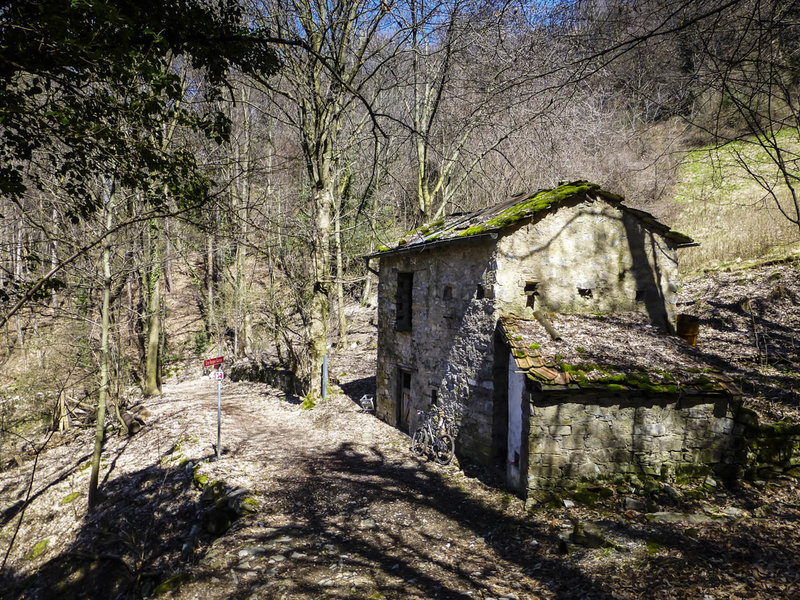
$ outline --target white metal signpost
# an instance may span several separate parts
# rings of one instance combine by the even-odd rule
[[[224,373],[222,366],[224,359],[223,355],[214,358],[208,359],[203,362],[203,367],[208,367],[215,366],[216,368],[214,375],[218,385],[218,405],[217,434],[216,455],[219,459],[221,455],[221,385],[224,378]]]

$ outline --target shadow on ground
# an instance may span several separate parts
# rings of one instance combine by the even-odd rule
[[[340,383],[340,387],[344,394],[360,407],[359,401],[362,396],[366,394],[372,395],[374,396],[376,392],[376,377],[374,376],[353,380],[348,382]]]
[[[721,582],[755,586],[752,568],[758,564],[768,564],[776,581],[791,581],[796,575],[800,548],[789,537],[753,540],[753,525],[682,528],[676,525],[629,522],[612,523],[617,535],[664,549],[666,556],[656,552],[635,558],[636,578],[624,560],[609,561],[609,567],[590,574],[558,550],[564,545],[546,520],[521,518],[504,510],[504,499],[492,491],[484,496],[465,491],[438,468],[422,468],[410,461],[401,464],[386,459],[378,449],[343,443],[336,452],[298,462],[295,476],[281,480],[262,500],[261,524],[248,530],[247,548],[230,548],[226,559],[218,555],[211,560],[201,560],[191,574],[196,582],[209,583],[229,570],[237,573],[235,589],[229,587],[229,598],[437,598],[442,599],[495,597],[580,599],[660,597],[659,588],[674,593],[662,597],[695,598],[701,589],[710,590]],[[269,515],[280,515],[284,526],[269,527]],[[783,517],[797,526],[797,509]]]
[[[563,512],[526,517],[507,509],[511,499],[475,484],[470,491],[454,472],[410,459],[387,458],[378,448],[343,443],[333,452],[298,457],[290,475],[271,481],[259,499],[260,514],[242,518],[219,539],[200,532],[191,548],[192,529],[199,530],[205,508],[193,486],[190,469],[155,466],[113,480],[103,488],[103,509],[86,519],[77,541],[44,564],[35,576],[23,580],[10,571],[3,579],[1,598],[138,598],[149,595],[155,585],[177,574],[183,583],[174,598],[417,598],[421,599],[534,598],[698,598],[720,586],[739,585],[744,597],[790,597],[800,591],[792,582],[800,570],[800,548],[794,534],[800,521],[800,506],[788,506],[781,515],[783,534],[766,537],[757,522],[684,528],[676,525],[622,520],[610,524],[616,535],[649,544],[655,551],[626,558],[623,552],[604,566],[586,570],[578,560],[586,550],[576,549],[565,557],[556,527],[547,521],[565,517]],[[757,576],[762,566],[767,575]]]
[[[76,542],[66,548],[62,548],[30,577],[20,577],[11,568],[0,575],[0,598],[39,599],[103,598],[113,599],[141,598],[188,560],[193,526],[199,523],[204,511],[192,483],[191,471],[178,467],[153,466],[106,482],[100,487],[102,502],[98,510],[85,518]]]

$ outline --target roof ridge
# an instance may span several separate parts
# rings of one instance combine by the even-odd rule
[[[520,223],[569,202],[601,199],[636,217],[646,225],[679,246],[692,244],[693,240],[688,236],[673,230],[649,213],[625,205],[623,197],[603,188],[598,184],[582,180],[559,183],[555,188],[541,188],[533,192],[516,195],[494,205],[481,208],[448,221],[448,217],[436,219],[406,234],[390,246],[380,246],[377,253],[371,254],[366,258],[381,256],[388,252],[401,252],[411,249],[422,249],[432,245],[474,238],[500,231],[516,223]]]

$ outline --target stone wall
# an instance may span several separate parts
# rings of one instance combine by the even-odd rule
[[[782,421],[765,424],[760,424],[757,416],[751,409],[742,409],[737,419],[745,428],[747,440],[746,451],[746,464],[744,476],[749,480],[767,479],[784,475],[800,478],[800,423]]]
[[[623,311],[640,311],[649,315],[653,323],[671,332],[675,316],[677,273],[677,254],[664,238],[644,228],[637,218],[607,203],[598,201],[565,206],[541,219],[507,233],[498,240],[496,297],[500,311],[524,316],[530,312],[529,296],[525,294],[526,282],[536,282],[535,309],[565,313],[609,313]]]
[[[229,374],[231,381],[247,381],[267,383],[290,394],[301,394],[302,384],[297,378],[294,372],[276,363],[268,362],[264,360],[255,360],[243,359],[230,367]]]
[[[398,427],[398,379],[401,368],[411,374],[410,405],[408,409],[408,427],[412,432],[418,424],[417,410],[428,410],[434,389],[439,400],[458,420],[457,450],[459,454],[484,462],[491,461],[494,400],[493,364],[494,357],[493,342],[497,318],[494,309],[494,242],[489,237],[448,244],[433,251],[413,252],[381,257],[378,291],[378,343],[376,415],[388,423]],[[411,331],[395,331],[396,313],[397,275],[402,272],[413,272]]]
[[[639,474],[670,477],[688,468],[707,467],[723,477],[734,477],[741,459],[743,427],[734,420],[738,405],[723,395],[678,397],[666,394],[643,395],[581,390],[572,392],[533,392],[533,402],[527,403],[530,410],[527,435],[527,486],[529,490],[563,486],[565,482],[602,477],[617,473]]]

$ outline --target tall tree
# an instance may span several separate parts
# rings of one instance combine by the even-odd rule
[[[384,37],[382,26],[388,19],[388,5],[364,0],[273,0],[254,3],[253,7],[264,27],[282,38],[297,41],[294,45],[281,46],[279,52],[283,67],[275,81],[264,81],[279,100],[274,106],[295,130],[302,149],[310,192],[310,245],[311,265],[307,332],[309,364],[308,375],[308,393],[313,398],[319,397],[323,359],[327,351],[329,304],[331,285],[331,247],[335,215],[335,188],[340,160],[338,145],[346,112],[370,90],[371,75],[382,65],[384,51],[393,41]]]
[[[103,288],[101,314],[101,330],[100,385],[96,419],[96,426],[88,496],[88,505],[90,510],[99,503],[98,490],[99,471],[105,432],[105,419],[109,393],[109,377],[110,349],[109,338],[111,326],[111,291],[112,285],[111,262],[111,237],[106,237],[102,254]],[[114,192],[112,183],[103,194],[105,198],[104,217],[103,221],[106,231],[110,231],[112,225]]]

